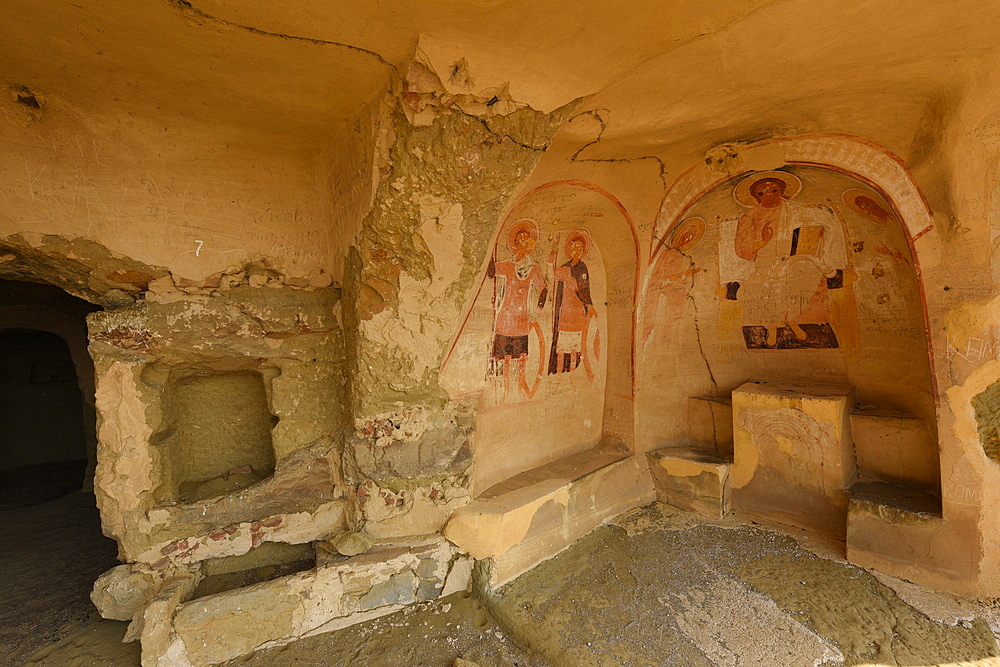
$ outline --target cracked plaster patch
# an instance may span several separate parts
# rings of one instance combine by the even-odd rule
[[[972,398],[972,405],[975,413],[980,443],[986,456],[995,461],[1000,461],[1000,382],[996,382]]]
[[[291,544],[302,544],[332,532],[342,525],[344,510],[344,501],[336,500],[321,505],[311,512],[306,511],[269,516],[253,521],[241,522],[213,530],[206,535],[194,536],[155,545],[138,556],[137,561],[144,566],[148,565],[153,571],[181,567],[211,558],[242,555],[264,542],[283,542]]]
[[[367,419],[355,419],[355,425],[356,429],[372,439],[372,443],[377,447],[384,448],[396,442],[414,440],[420,438],[432,425],[432,414],[419,405],[398,410],[380,413]]]
[[[399,275],[398,309],[394,312],[388,308],[361,322],[362,335],[371,341],[403,352],[412,364],[411,376],[416,380],[437,367],[442,347],[450,337],[456,319],[459,315],[459,306],[448,295],[448,290],[460,277],[464,262],[462,251],[463,237],[461,229],[463,218],[462,205],[429,196],[421,196],[419,200],[421,222],[419,235],[416,240],[422,243],[432,258],[430,278],[417,279],[404,272]]]
[[[367,532],[380,537],[436,532],[440,529],[455,510],[471,501],[471,496],[461,477],[451,477],[427,485],[395,491],[381,487],[371,481],[364,482],[357,490],[360,514],[365,518]]]

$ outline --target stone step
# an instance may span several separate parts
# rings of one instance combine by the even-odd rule
[[[927,489],[937,489],[939,485],[939,471],[937,447],[932,434],[923,419],[888,407],[871,404],[859,404],[852,409],[849,416],[859,471],[864,476],[879,480],[917,486]]]
[[[143,665],[179,667],[213,665],[246,655],[262,648],[282,645],[301,638],[332,631],[397,611],[407,604],[429,600],[470,588],[473,561],[440,536],[427,536],[375,545],[368,552],[350,557],[322,555],[313,569],[181,603],[183,597],[175,596],[169,609],[148,609],[145,615],[145,627],[162,629],[142,636]]]
[[[730,511],[729,482],[731,466],[731,455],[691,445],[658,449],[647,453],[650,469],[659,500],[677,507],[707,516],[722,518]]]
[[[849,562],[918,583],[925,583],[927,562],[930,558],[926,546],[944,525],[940,498],[919,489],[903,487],[882,482],[858,482],[851,486],[847,520],[846,553]],[[954,548],[963,553],[967,548],[964,544],[956,544]]]
[[[941,499],[921,489],[900,486],[878,481],[862,481],[852,485],[850,489],[850,510],[859,513],[874,514],[887,523],[903,523],[941,517]]]
[[[690,441],[697,446],[730,454],[733,452],[733,432],[732,401],[730,397],[692,397],[688,398],[687,410],[689,434]]]
[[[489,488],[472,502],[455,511],[444,528],[444,535],[462,550],[477,559],[492,559],[489,584],[492,589],[509,581],[542,561],[552,557],[608,519],[651,500],[647,483],[635,456],[624,445],[585,450],[514,476]]]

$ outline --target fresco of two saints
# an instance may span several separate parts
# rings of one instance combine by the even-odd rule
[[[794,173],[779,170],[753,173],[727,188],[728,194],[718,189],[701,200],[716,196],[705,206],[692,206],[693,215],[681,221],[665,239],[656,257],[646,294],[647,312],[639,335],[642,345],[657,337],[673,335],[685,301],[694,285],[694,275],[711,267],[697,266],[692,251],[706,232],[705,210],[719,209],[730,196],[739,206],[737,215],[716,216],[718,247],[718,287],[715,292],[720,302],[739,305],[738,332],[747,350],[839,348],[844,344],[837,329],[848,322],[847,311],[856,322],[856,309],[850,283],[850,245],[840,213],[842,205],[861,218],[882,225],[894,220],[893,214],[865,190],[854,188],[841,192],[840,202],[804,203],[793,200],[802,189],[802,181]],[[903,257],[880,245],[874,251]]]
[[[507,248],[511,258],[500,260],[494,255],[489,262],[487,277],[493,279],[494,324],[488,376],[500,383],[506,396],[534,397],[543,379],[552,375],[584,373],[592,383],[601,351],[600,329],[591,289],[591,278],[586,259],[593,243],[586,229],[573,229],[564,236],[560,233],[549,234],[548,262],[541,266],[536,259],[540,231],[533,220],[522,219],[512,224],[507,231]],[[565,253],[560,263],[560,249]]]

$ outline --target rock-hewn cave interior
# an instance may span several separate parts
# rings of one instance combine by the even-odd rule
[[[1000,665],[1000,314],[1000,48],[998,3],[852,0],[630,0],[407,0],[367,4],[297,0],[269,5],[229,0],[2,0],[0,13],[0,559],[10,584],[0,593],[0,664],[172,667],[249,664],[498,665]]]

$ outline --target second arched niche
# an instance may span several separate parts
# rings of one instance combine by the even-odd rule
[[[638,242],[631,219],[615,197],[596,185],[580,181],[556,181],[535,188],[516,203],[495,234],[488,262],[441,371],[441,382],[453,396],[479,394],[474,490],[479,491],[518,473],[602,443],[632,446],[633,320],[637,278]]]
[[[750,380],[847,387],[853,390],[852,420],[860,431],[868,414],[920,421],[920,436],[900,446],[879,444],[877,435],[854,433],[858,476],[935,491],[939,486],[935,423],[935,402],[919,274],[900,216],[889,194],[851,174],[829,167],[794,165],[772,171],[743,174],[720,183],[687,204],[655,242],[650,266],[644,279],[637,325],[637,439],[642,450],[690,442],[732,454],[732,424],[723,417],[731,392]]]

